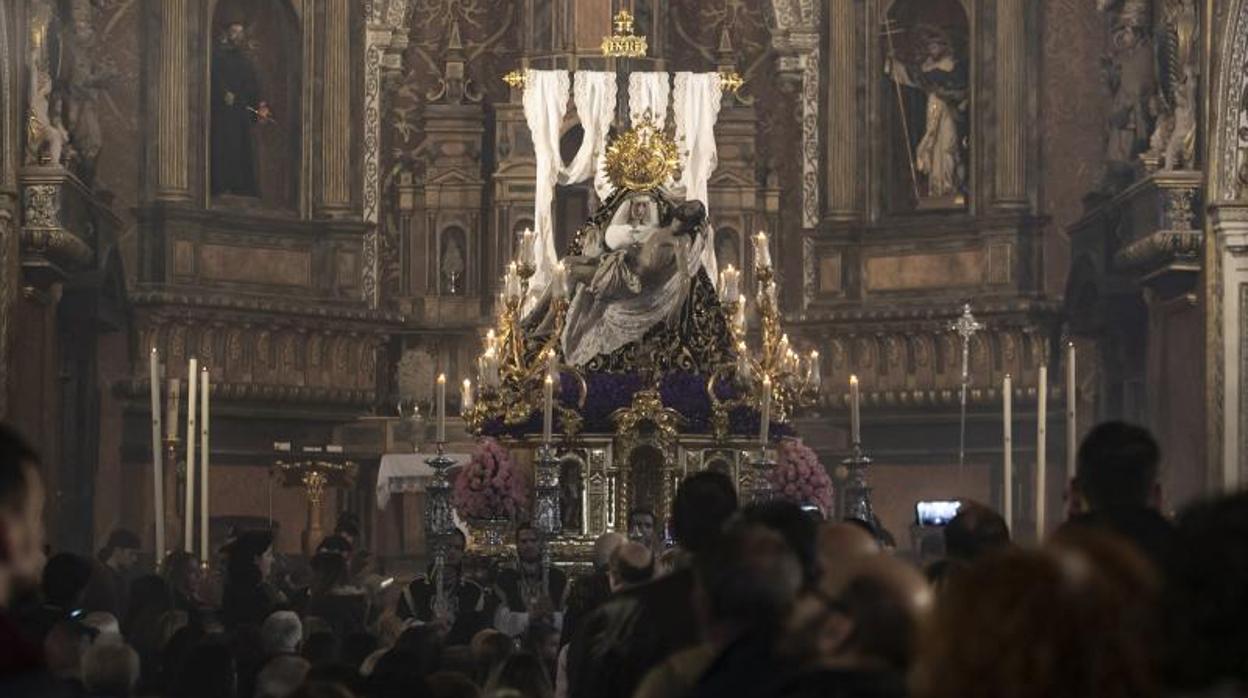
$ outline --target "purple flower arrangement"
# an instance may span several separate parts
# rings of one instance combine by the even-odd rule
[[[819,462],[817,454],[799,440],[786,438],[779,443],[777,463],[768,475],[770,481],[778,498],[801,505],[812,504],[817,505],[826,516],[831,512],[833,504],[833,486],[827,471]]]
[[[586,375],[587,394],[584,407],[579,410],[583,420],[582,431],[586,433],[610,433],[615,429],[610,417],[616,410],[630,405],[635,394],[648,387],[638,373],[597,372]],[[679,412],[685,418],[684,433],[699,434],[711,432],[712,404],[706,391],[707,375],[689,371],[670,371],[662,376],[658,387],[664,405]],[[501,418],[492,418],[485,421],[482,431],[484,436],[518,438],[541,431],[541,411],[535,411],[525,423],[507,426]],[[759,412],[751,407],[739,406],[729,410],[729,431],[733,436],[746,437],[758,434],[759,428]],[[579,382],[570,375],[563,374],[556,399],[566,407],[575,408],[580,390]],[[716,396],[723,401],[739,397],[739,389],[728,380],[719,380],[715,386]],[[794,434],[790,425],[772,422],[770,432],[773,438],[780,438]],[[561,431],[561,421],[556,413],[554,431]]]
[[[477,519],[516,518],[524,512],[528,505],[528,483],[523,473],[517,469],[508,451],[492,438],[485,438],[480,441],[469,463],[460,469],[452,488],[452,500],[457,511],[464,516]]]

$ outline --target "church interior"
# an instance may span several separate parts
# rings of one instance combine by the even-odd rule
[[[824,520],[857,519],[903,558],[925,561],[949,516],[941,503],[976,502],[1000,512],[1015,541],[1040,543],[1072,512],[1079,445],[1099,423],[1124,422],[1148,428],[1161,452],[1156,478],[1164,515],[1248,483],[1248,8],[1242,0],[3,0],[0,24],[0,416],[38,452],[49,550],[89,555],[133,531],[139,564],[154,569],[179,550],[211,571],[248,531],[268,531],[274,554],[298,566],[346,523],[384,577],[404,579],[463,553],[476,560],[509,559],[518,523],[538,533],[544,570],[588,570],[598,538],[629,529],[638,510],[670,544],[681,480],[708,470],[728,476],[744,502],[783,499]]]

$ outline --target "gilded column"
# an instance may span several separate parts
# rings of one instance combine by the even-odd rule
[[[829,88],[827,165],[828,187],[828,210],[831,217],[845,219],[855,217],[859,210],[857,183],[859,176],[858,136],[857,129],[859,112],[857,82],[858,27],[856,21],[855,0],[831,0],[828,7],[829,35],[829,60],[827,74]]]
[[[188,156],[188,139],[190,132],[189,109],[189,92],[187,81],[189,0],[165,0],[161,3],[157,108],[157,164],[156,199],[171,201],[190,199]]]
[[[997,156],[995,160],[995,199],[997,204],[1014,205],[1025,205],[1027,201],[1026,163],[1027,90],[1026,49],[1027,43],[1024,0],[999,0],[997,4],[996,44],[997,55],[995,89],[997,102]]]
[[[350,174],[353,164],[350,149],[353,126],[351,118],[351,43],[350,0],[327,0],[325,6],[325,40],[321,102],[321,202],[324,209],[339,210],[349,208],[351,201]]]

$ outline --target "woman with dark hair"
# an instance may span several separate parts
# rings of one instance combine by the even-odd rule
[[[527,652],[519,652],[512,655],[494,670],[486,684],[484,693],[488,696],[507,689],[516,691],[525,698],[552,698],[553,690],[545,668],[541,660],[534,654]]]
[[[349,571],[346,559],[337,553],[323,552],[314,556],[311,562],[313,577],[304,616],[321,618],[330,625],[335,635],[339,638],[364,630],[367,613],[367,598],[362,590],[349,584]]]
[[[165,578],[172,596],[174,608],[186,612],[191,622],[196,622],[207,606],[203,601],[201,595],[202,575],[199,562],[193,554],[179,550],[170,553],[165,559],[163,568]]]
[[[285,599],[267,582],[273,563],[272,534],[262,531],[251,531],[240,534],[226,549],[227,569],[222,608],[222,619],[227,627],[232,629],[244,624],[260,625]]]

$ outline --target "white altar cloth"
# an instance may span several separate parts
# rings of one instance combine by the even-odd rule
[[[434,474],[433,468],[426,464],[425,460],[431,457],[432,453],[391,453],[382,456],[378,473],[376,492],[378,508],[384,510],[391,495],[397,493],[413,493],[424,492],[429,481]],[[456,465],[451,467],[448,472],[453,474],[460,464],[467,463],[472,457],[468,454],[447,453],[446,456],[456,461]]]

